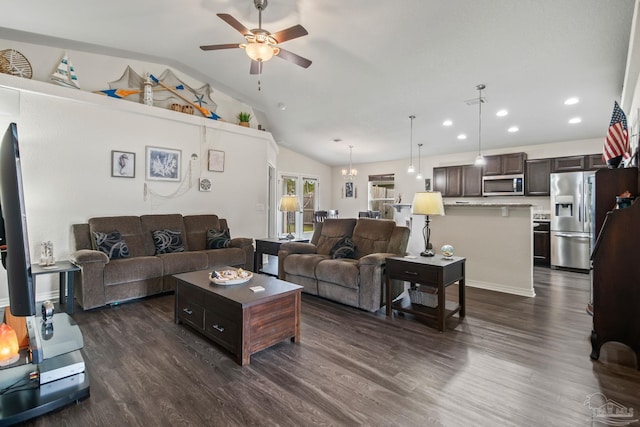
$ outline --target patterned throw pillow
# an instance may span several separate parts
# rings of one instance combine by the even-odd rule
[[[106,254],[111,259],[129,258],[129,249],[125,241],[118,230],[114,230],[110,233],[96,232],[92,233],[96,249]]]
[[[333,247],[330,252],[330,256],[334,259],[347,258],[354,258],[356,250],[356,246],[354,242],[348,237],[344,237],[336,243]]]
[[[229,247],[230,241],[230,233],[228,229],[226,230],[220,231],[212,229],[208,229],[206,239],[207,239],[206,246],[207,249],[216,249],[225,248]]]
[[[164,230],[156,230],[152,232],[154,243],[156,250],[156,254],[160,254],[180,252],[184,252],[183,240],[180,231],[166,229]]]

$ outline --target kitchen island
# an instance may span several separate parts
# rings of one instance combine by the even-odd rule
[[[530,297],[536,296],[533,284],[533,271],[532,204],[522,203],[485,203],[466,202],[462,203],[445,203],[445,216],[430,216],[431,241],[437,255],[442,245],[449,244],[455,247],[455,255],[466,257],[466,285],[501,292]],[[415,231],[419,222],[421,232],[423,224],[416,215],[413,219]]]

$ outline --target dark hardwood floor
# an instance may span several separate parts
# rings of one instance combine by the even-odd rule
[[[303,294],[301,343],[282,342],[251,357],[251,364],[240,368],[223,350],[186,327],[173,322],[174,296],[168,295],[73,315],[85,336],[84,354],[91,383],[91,398],[26,423],[33,426],[301,426],[321,425],[414,426],[591,426],[591,410],[584,404],[590,394],[599,392],[640,415],[640,374],[627,348],[605,345],[600,362],[589,360],[591,319],[585,310],[589,293],[589,275],[535,268],[536,298],[527,298],[467,287],[467,318],[451,318],[444,334],[410,316],[386,318],[383,311],[372,314]]]

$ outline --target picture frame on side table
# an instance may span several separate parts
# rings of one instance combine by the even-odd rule
[[[182,155],[181,150],[171,149],[159,147],[146,146],[146,180],[174,181],[179,182],[181,179],[181,159]]]
[[[115,150],[111,150],[111,177],[135,178],[135,153]]]
[[[209,150],[208,155],[208,170],[215,172],[224,172],[225,155],[225,151],[215,150]]]

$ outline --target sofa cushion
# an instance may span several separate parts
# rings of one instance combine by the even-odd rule
[[[146,254],[149,255],[154,255],[156,252],[156,248],[153,237],[153,231],[166,229],[180,232],[183,237],[185,235],[184,230],[183,217],[179,214],[154,214],[152,215],[144,215],[140,216],[140,222],[144,239]],[[183,246],[185,251],[192,250],[183,238]]]
[[[126,242],[118,230],[114,230],[108,233],[100,232],[96,231],[92,233],[95,249],[104,253],[111,259],[129,258],[129,249]]]
[[[208,260],[206,252],[196,251],[190,251],[188,252],[180,252],[159,254],[158,257],[163,261],[163,276],[169,276],[175,274],[192,271],[203,270],[208,268]]]
[[[316,278],[315,273],[316,267],[321,261],[329,259],[329,255],[317,254],[290,254],[285,258],[284,265],[285,274],[298,276]]]
[[[207,250],[203,252],[206,253],[208,260],[208,268],[216,266],[229,266],[236,267],[246,265],[248,261],[247,259],[247,253],[243,248],[231,247],[226,248]]]
[[[360,279],[360,273],[357,260],[345,259],[326,259],[318,263],[315,270],[315,274],[319,282],[326,282],[336,284],[344,287],[356,289],[359,287]]]
[[[183,217],[183,221],[185,230],[185,234],[189,250],[194,251],[203,250],[207,249],[206,245],[207,241],[206,237],[207,231],[211,229],[218,230],[222,230],[226,229],[226,223],[223,227],[217,215],[210,214],[208,215],[188,215]]]
[[[230,235],[229,230],[222,230],[208,229],[206,236],[206,249],[219,249],[228,247],[230,243]]]
[[[163,263],[161,257],[151,256],[140,256],[142,257],[129,258],[113,260],[104,266],[104,285],[107,286],[139,281],[163,276]]]
[[[334,259],[347,258],[354,258],[356,247],[354,243],[350,237],[344,237],[336,243],[330,252],[330,256]]]
[[[151,235],[146,239],[143,235],[142,229],[139,217],[135,216],[117,216],[115,217],[97,217],[89,219],[89,230],[91,233],[96,232],[101,232],[108,233],[114,230],[118,230],[126,242],[129,249],[129,257],[135,257],[149,255],[153,255],[156,250],[152,249],[149,253],[146,247],[145,240],[151,241],[152,248],[153,246]]]
[[[356,253],[355,258],[360,258],[367,255],[375,253],[381,253],[388,252],[389,243],[394,230],[396,226],[395,222],[391,220],[384,220],[364,218],[360,218],[357,223],[353,231],[352,239],[356,245]]]
[[[329,256],[331,250],[338,241],[345,237],[351,237],[357,220],[354,218],[347,218],[343,219],[327,219],[322,223],[322,228],[318,240],[316,253]]]
[[[156,255],[161,254],[180,252],[184,252],[183,240],[181,232],[176,230],[165,229],[163,230],[156,230],[152,231],[152,234],[156,250]]]

